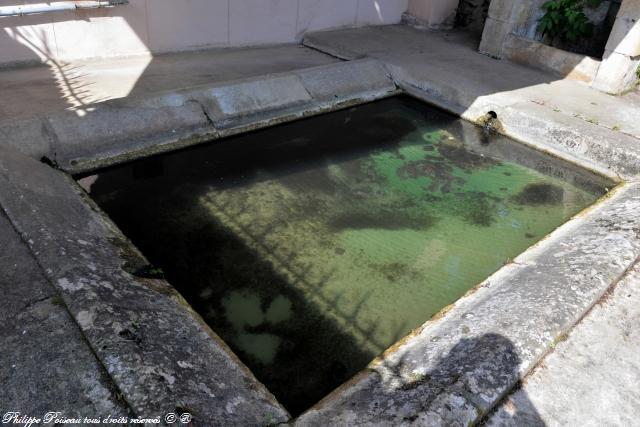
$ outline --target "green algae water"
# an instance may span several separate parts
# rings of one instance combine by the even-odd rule
[[[114,168],[79,180],[95,200],[190,303],[254,373],[294,415],[302,412],[364,367],[379,354],[606,192],[606,182],[593,174],[500,137],[407,98],[394,98]]]

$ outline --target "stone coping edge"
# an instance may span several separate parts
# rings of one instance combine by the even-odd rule
[[[16,122],[0,123],[0,141],[36,159],[45,158],[60,169],[73,174],[83,173],[112,165],[307,117],[365,103],[397,94],[398,90],[384,66],[375,59],[364,59],[359,61],[341,62],[299,70],[139,97],[118,99],[94,105],[84,110],[59,112]]]
[[[164,280],[141,277],[137,272],[149,264],[69,176],[9,148],[1,147],[0,152],[0,205],[33,254],[48,280],[54,285],[96,356],[106,370],[124,399],[136,415],[142,417],[163,417],[166,413],[186,411],[194,416],[194,425],[210,425],[210,419],[222,425],[268,425],[286,422],[290,415],[173,288]]]

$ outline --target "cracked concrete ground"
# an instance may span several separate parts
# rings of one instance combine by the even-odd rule
[[[124,60],[0,71],[0,88],[8,100],[0,108],[0,179],[0,206],[14,227],[0,217],[0,284],[6,296],[1,307],[6,326],[0,332],[14,350],[2,354],[0,373],[5,384],[29,383],[30,388],[0,390],[0,404],[24,404],[25,411],[41,410],[68,398],[69,411],[152,414],[186,401],[199,412],[201,424],[241,425],[286,422],[288,414],[198,319],[166,282],[142,280],[123,270],[123,254],[134,251],[122,244],[122,236],[76,190],[66,176],[12,149],[41,126],[28,121],[46,115],[58,151],[69,152],[62,171],[69,172],[79,154],[99,161],[117,146],[120,154],[139,152],[139,141],[152,131],[178,135],[167,140],[150,137],[144,147],[174,149],[198,132],[213,138],[393,94],[396,87],[474,122],[489,110],[497,110],[505,134],[611,177],[621,176],[628,182],[599,206],[582,215],[518,258],[449,310],[397,346],[387,356],[296,421],[301,425],[354,424],[467,425],[490,411],[546,355],[540,366],[488,421],[509,423],[514,412],[528,417],[526,423],[585,424],[582,396],[598,403],[602,395],[588,391],[602,390],[607,373],[627,369],[624,383],[609,396],[629,390],[638,382],[636,350],[622,331],[637,329],[639,321],[633,310],[640,296],[632,291],[622,304],[619,291],[638,285],[637,274],[631,271],[606,302],[593,309],[564,342],[557,343],[640,255],[640,189],[636,181],[640,170],[640,96],[613,97],[549,74],[478,55],[467,35],[423,32],[400,26],[332,31],[308,35],[304,43],[322,52],[297,46],[216,51]],[[637,399],[607,399],[608,410],[619,418],[596,418],[607,424],[634,423],[626,414],[640,413]],[[51,360],[54,376],[40,377],[42,357]],[[103,119],[107,128],[97,145],[83,137],[96,136]],[[249,104],[235,95],[243,91],[258,95]],[[81,111],[73,121],[58,111],[71,108]],[[583,360],[571,356],[588,344],[590,355]],[[126,407],[115,396],[114,387],[127,400]],[[184,349],[183,336],[197,337]],[[564,400],[550,393],[565,389]],[[184,88],[213,84],[198,91]],[[42,152],[25,150],[39,160]],[[610,356],[612,346],[625,349]],[[227,86],[226,80],[246,79]],[[60,80],[59,72],[73,78]],[[561,373],[577,372],[569,379]],[[74,372],[74,381],[63,380]]]

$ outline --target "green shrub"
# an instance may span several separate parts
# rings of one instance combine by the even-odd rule
[[[593,8],[599,6],[603,0],[550,0],[541,5],[545,13],[539,21],[537,29],[544,36],[548,36],[552,38],[559,37],[571,41],[575,41],[580,38],[585,37],[590,37],[593,33],[594,25],[584,13],[584,7]]]

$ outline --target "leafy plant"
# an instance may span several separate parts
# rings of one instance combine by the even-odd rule
[[[539,21],[537,29],[543,36],[547,35],[553,38],[558,37],[571,41],[575,41],[579,38],[592,36],[594,25],[589,19],[584,12],[584,7],[594,8],[600,5],[603,0],[549,0],[541,6],[545,13]]]

